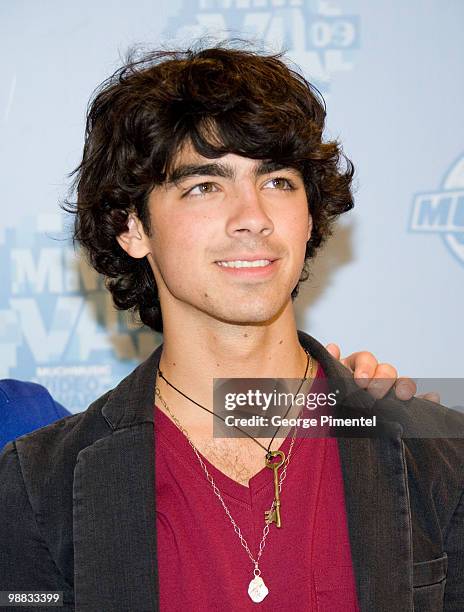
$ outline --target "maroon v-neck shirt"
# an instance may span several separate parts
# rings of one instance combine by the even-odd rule
[[[358,608],[346,518],[343,484],[337,441],[333,438],[296,438],[281,495],[282,528],[271,524],[259,565],[269,593],[261,603],[253,603],[247,592],[254,567],[191,447],[185,437],[165,414],[155,407],[156,522],[161,611],[241,611],[256,610],[271,611],[358,612]],[[241,485],[227,476],[202,457],[205,464],[221,493],[225,503],[247,542],[252,555],[256,558],[264,527],[264,512],[270,508],[273,500],[273,471],[265,467],[249,480],[249,487]],[[328,385],[321,367],[311,391],[326,391]],[[288,437],[279,448],[287,454],[291,441]]]

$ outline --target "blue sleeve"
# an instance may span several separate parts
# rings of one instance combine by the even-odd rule
[[[22,435],[32,432],[70,414],[62,405],[57,402],[43,386],[34,383],[8,379],[0,380],[0,449],[6,444]]]
[[[69,416],[71,413],[58,402],[52,398],[53,404],[54,402],[54,407],[58,418],[63,418],[61,417]]]

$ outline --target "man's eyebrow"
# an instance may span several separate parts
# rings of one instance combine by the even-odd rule
[[[165,184],[175,184],[187,178],[195,176],[202,176],[206,175],[234,179],[235,177],[235,173],[232,167],[226,164],[212,163],[207,163],[205,164],[187,164],[181,165],[175,168],[167,179]]]
[[[271,160],[263,160],[256,167],[254,173],[255,177],[256,177],[271,173],[275,171],[284,170],[292,172],[297,174],[301,176],[301,172],[295,167],[284,163]]]
[[[226,163],[216,163],[194,164],[183,164],[175,168],[165,182],[168,186],[174,184],[174,185],[187,178],[198,176],[217,176],[233,180],[237,177],[234,168]],[[255,167],[253,173],[254,177],[258,177],[272,172],[285,169],[301,175],[299,170],[287,164],[270,160],[262,160]]]

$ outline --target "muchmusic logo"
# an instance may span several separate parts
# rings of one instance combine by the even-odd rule
[[[414,198],[410,223],[411,232],[432,233],[439,234],[450,251],[464,266],[464,155],[461,155],[450,167],[443,180],[439,190],[416,194]]]

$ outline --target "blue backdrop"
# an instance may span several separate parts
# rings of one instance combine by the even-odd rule
[[[69,240],[69,222],[58,210],[70,183],[66,175],[78,164],[81,153],[86,103],[93,89],[117,68],[128,47],[139,42],[151,47],[180,44],[202,34],[213,33],[216,37],[247,36],[273,49],[287,48],[291,57],[326,96],[328,111],[327,136],[339,138],[356,167],[356,208],[342,220],[326,248],[313,265],[313,273],[296,302],[299,326],[325,342],[338,341],[345,353],[366,347],[408,375],[425,377],[463,377],[464,229],[463,50],[464,3],[460,0],[329,0],[172,0],[168,3],[152,0],[112,1],[4,0],[0,3],[2,75],[0,86],[0,204],[0,378],[11,377],[42,383],[64,405],[76,413],[122,378],[135,364],[161,341],[161,336],[142,328],[114,309],[100,279],[76,256]]]

